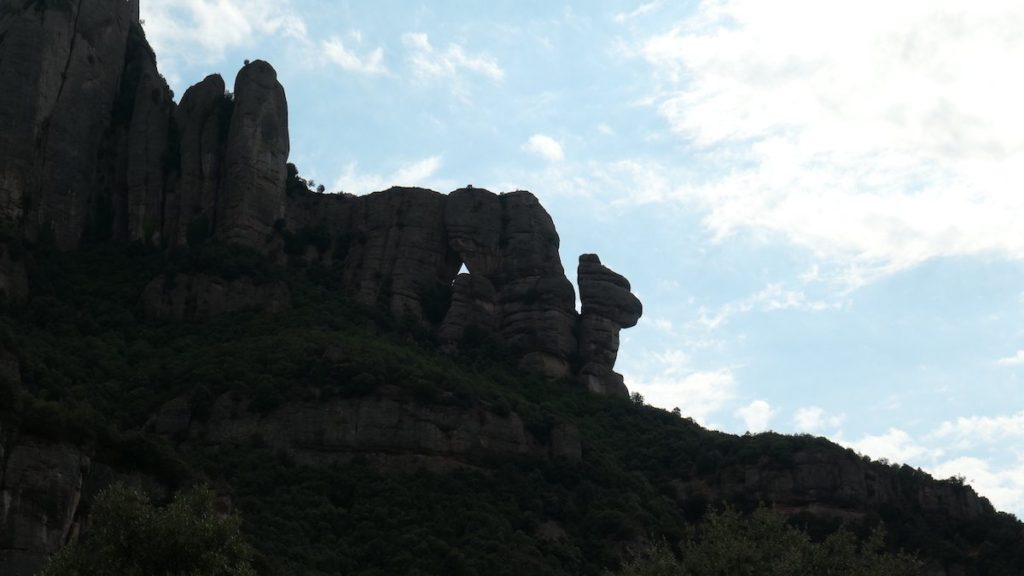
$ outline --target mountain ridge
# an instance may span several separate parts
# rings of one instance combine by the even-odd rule
[[[747,510],[763,501],[815,532],[826,533],[841,524],[888,526],[891,546],[921,553],[932,574],[1012,574],[1024,571],[1024,529],[962,483],[936,480],[916,469],[875,463],[823,439],[766,434],[738,437],[704,430],[691,421],[632,401],[615,366],[620,330],[636,324],[643,310],[628,281],[587,253],[579,259],[580,312],[559,256],[559,237],[550,216],[530,192],[498,194],[469,186],[446,195],[418,188],[397,188],[364,196],[317,194],[288,162],[287,98],[272,67],[261,60],[245,64],[229,97],[222,77],[213,74],[189,89],[176,106],[129,4],[120,0],[0,1],[0,82],[11,87],[0,99],[0,193],[0,290],[6,295],[0,320],[0,493],[0,572],[14,576],[34,574],[50,555],[88,531],[91,498],[116,481],[142,486],[159,499],[188,482],[210,481],[238,507],[270,573],[391,573],[449,565],[453,548],[475,572],[514,573],[517,558],[537,574],[596,574],[619,563],[627,546],[648,538],[678,538],[682,527],[722,501]],[[463,526],[444,525],[431,501],[444,501]],[[407,557],[406,544],[427,549],[420,557]],[[401,523],[367,511],[388,508]]]

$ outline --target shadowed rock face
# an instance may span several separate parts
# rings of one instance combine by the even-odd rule
[[[289,150],[288,113],[284,89],[278,81],[276,71],[266,62],[256,61],[245,66],[236,77],[234,108],[227,137],[222,194],[218,207],[217,235],[221,240],[261,247],[273,229],[274,222],[285,215],[285,186]]]
[[[532,193],[522,191],[500,194],[468,187],[446,195],[419,188],[396,188],[364,196],[314,194],[289,186],[289,139],[287,99],[273,67],[262,60],[246,64],[237,75],[233,96],[226,94],[223,78],[213,74],[189,89],[176,106],[141,29],[123,0],[82,0],[45,4],[0,0],[0,81],[14,89],[0,92],[0,219],[6,228],[20,229],[30,240],[49,230],[61,248],[72,249],[89,240],[112,238],[172,247],[214,240],[245,245],[277,259],[298,258],[335,268],[345,288],[365,305],[382,307],[399,321],[435,333],[445,349],[456,353],[465,339],[492,339],[516,355],[522,368],[554,378],[571,376],[580,367],[595,392],[623,394],[626,388],[611,370],[618,348],[618,330],[637,321],[626,280],[606,270],[591,273],[582,320],[575,310],[575,290],[563,271],[554,221]],[[279,285],[259,286],[249,280],[181,276],[153,281],[143,295],[144,308],[157,317],[199,318],[253,306],[275,309],[287,307],[288,291]],[[25,293],[23,268],[5,253],[0,254],[0,287],[11,297]],[[464,278],[455,278],[463,263],[470,273]]]
[[[5,86],[0,95],[0,217],[7,223],[24,224],[26,234],[34,236],[42,229],[52,230],[57,245],[68,249],[77,245],[91,217],[98,155],[105,130],[110,126],[111,112],[124,67],[129,24],[127,3],[119,1],[68,1],[42,9],[40,4],[11,0],[3,0],[0,4],[0,85]]]
[[[579,258],[578,277],[582,307],[579,328],[579,356],[581,364],[579,372],[580,378],[588,389],[598,393],[624,395],[628,394],[621,375],[613,371],[619,346],[619,333],[621,329],[635,326],[642,313],[642,303],[631,293],[629,282],[622,276],[602,265],[597,255],[585,254]]]
[[[176,245],[187,244],[191,227],[193,234],[208,234],[215,224],[215,206],[221,179],[225,142],[233,104],[225,96],[225,85],[221,76],[214,73],[186,91],[176,111],[175,119],[180,141],[180,177],[174,192],[165,199],[165,213],[164,232],[169,244]]]
[[[81,497],[83,480],[89,469],[90,459],[76,446],[26,439],[4,455],[5,466],[0,474],[0,573],[15,575],[35,574],[52,554],[64,546],[74,527],[75,514]]]

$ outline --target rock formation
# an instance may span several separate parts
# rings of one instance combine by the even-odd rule
[[[90,460],[81,449],[70,445],[26,438],[11,449],[9,454],[3,455],[5,465],[0,475],[0,573],[15,575],[35,574],[50,556],[65,545],[72,533],[75,518],[82,492],[83,480],[89,469]]]
[[[58,247],[72,249],[87,241],[112,238],[168,247],[195,246],[211,240],[241,245],[276,259],[299,258],[337,269],[345,288],[365,305],[382,307],[399,322],[434,332],[444,348],[452,352],[491,339],[515,355],[524,369],[555,378],[577,375],[595,392],[625,395],[621,377],[612,372],[620,329],[634,324],[641,310],[624,279],[605,269],[590,273],[582,318],[576,313],[574,288],[562,269],[555,223],[533,194],[523,191],[499,194],[469,187],[445,195],[419,188],[397,188],[364,196],[314,194],[306,189],[289,163],[288,99],[274,69],[263,60],[245,64],[237,76],[233,95],[226,92],[222,77],[213,74],[189,89],[176,106],[128,1],[94,0],[41,8],[39,4],[0,0],[0,81],[17,88],[0,94],[0,118],[8,128],[0,132],[0,224],[33,242],[51,234]],[[153,281],[143,296],[144,307],[153,315],[196,319],[249,306],[286,307],[288,291],[280,285],[258,286],[249,279],[177,276]],[[12,297],[24,293],[23,272],[4,251],[0,256],[0,288]],[[462,264],[469,276],[456,278]]]
[[[215,206],[220,185],[225,142],[234,102],[225,96],[225,84],[220,75],[213,74],[186,91],[176,111],[175,119],[180,141],[180,174],[178,184],[165,201],[164,235],[169,245],[183,245],[189,243],[190,233],[192,242],[203,241],[215,225]]]
[[[52,233],[58,247],[75,248],[93,215],[98,155],[108,127],[124,67],[129,27],[128,4],[122,1],[44,3],[3,0],[0,4],[0,85],[4,86],[0,99],[0,215],[4,225],[22,225],[27,236]]]
[[[277,80],[276,72],[267,62],[255,61],[245,66],[236,77],[234,108],[227,137],[222,192],[218,200],[217,233],[222,240],[260,247],[273,230],[274,223],[284,216],[285,183],[289,150],[288,118],[287,105],[283,87]]]
[[[635,326],[642,313],[642,304],[630,291],[630,284],[625,278],[602,265],[598,256],[593,254],[585,254],[579,258],[578,279],[582,308],[579,326],[579,341],[580,377],[589,390],[605,394],[627,394],[622,376],[612,370],[616,360],[619,346],[619,333],[621,329]]]
[[[288,453],[307,465],[323,466],[346,461],[360,454],[388,460],[388,464],[401,464],[402,460],[444,468],[460,467],[465,457],[473,454],[502,456],[521,455],[579,461],[581,454],[580,433],[574,425],[559,424],[542,440],[531,435],[519,413],[505,411],[500,414],[482,407],[468,408],[410,402],[397,387],[383,386],[375,395],[364,397],[313,402],[291,402],[267,414],[259,414],[244,401],[227,394],[214,401],[209,417],[203,422],[192,421],[186,398],[170,402],[149,423],[154,432],[207,445],[243,445],[256,435],[270,446]]]

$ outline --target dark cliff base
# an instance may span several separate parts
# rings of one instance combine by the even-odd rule
[[[101,244],[72,254],[37,249],[22,251],[30,297],[0,312],[0,404],[3,447],[0,573],[27,574],[86,525],[92,496],[103,487],[117,481],[142,486],[161,500],[178,487],[199,481],[211,483],[241,513],[248,538],[258,550],[266,574],[596,574],[619,563],[625,547],[650,538],[677,542],[686,526],[724,502],[747,511],[762,503],[787,513],[795,524],[820,537],[845,524],[861,534],[884,522],[890,548],[916,552],[936,574],[1020,574],[1024,569],[1022,526],[1013,516],[997,513],[967,486],[933,479],[915,469],[874,463],[823,439],[766,434],[738,437],[704,430],[687,419],[622,399],[591,394],[575,380],[552,381],[523,374],[500,341],[467,337],[456,357],[441,352],[436,334],[392,317],[387,309],[358,305],[326,268],[297,261],[282,266],[246,250],[213,245],[173,256],[138,245]],[[239,286],[254,297],[250,305],[212,317],[182,321],[155,317],[148,295],[155,277],[171,290],[186,278],[226,290]]]

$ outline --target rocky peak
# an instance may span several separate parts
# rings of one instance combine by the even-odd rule
[[[284,216],[285,185],[287,176],[287,161],[290,150],[287,103],[283,87],[278,81],[276,72],[270,64],[258,60],[244,66],[236,78],[234,95],[235,99],[226,145],[223,193],[218,206],[218,237],[225,241],[260,247],[272,230],[275,222]]]
[[[625,394],[620,377],[611,372],[618,346],[618,330],[635,324],[641,309],[624,278],[599,265],[580,268],[584,315],[577,314],[574,288],[563,271],[554,221],[535,196],[526,190],[500,194],[469,186],[446,195],[418,188],[396,188],[364,196],[315,194],[288,184],[298,176],[287,163],[290,150],[287,97],[273,67],[265,61],[247,62],[236,77],[233,94],[226,92],[223,78],[212,74],[187,90],[178,106],[156,67],[155,57],[133,15],[137,2],[98,0],[37,8],[12,0],[1,0],[0,80],[14,89],[0,94],[0,119],[11,128],[0,133],[0,220],[30,238],[51,232],[60,248],[73,249],[88,240],[113,238],[170,247],[214,241],[244,245],[279,260],[298,257],[337,269],[346,290],[365,305],[385,308],[394,318],[434,332],[444,348],[455,353],[485,337],[500,343],[519,359],[521,367],[556,379],[581,374],[592,391]],[[229,301],[285,308],[288,294],[282,285],[259,286],[245,279],[177,278],[157,279],[144,292],[145,308],[158,315],[198,317],[234,309]],[[22,294],[22,270],[7,257],[0,261],[0,285],[8,294]],[[462,264],[469,276],[456,278]]]
[[[621,375],[613,371],[619,346],[619,333],[621,329],[635,326],[643,312],[641,302],[631,292],[628,280],[603,265],[596,254],[584,254],[579,258],[578,277],[582,308],[579,325],[579,338],[580,378],[588,389],[598,393],[626,395],[627,391]]]

